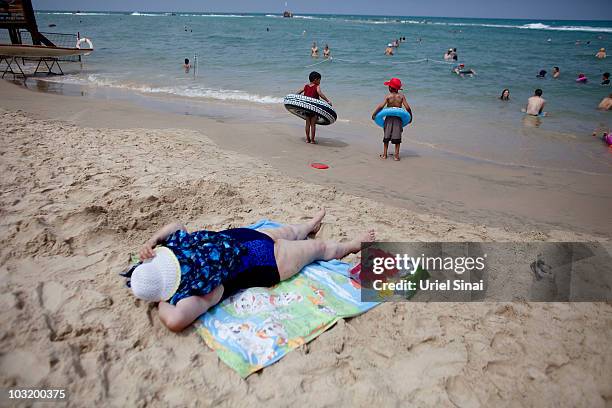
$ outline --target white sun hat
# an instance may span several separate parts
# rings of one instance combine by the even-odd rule
[[[171,298],[179,287],[181,276],[180,265],[176,257],[171,250],[165,247],[157,247],[155,250],[155,257],[145,261],[133,270],[130,282],[131,288],[136,297],[151,302],[165,301]]]

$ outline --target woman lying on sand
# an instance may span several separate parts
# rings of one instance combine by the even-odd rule
[[[295,275],[306,265],[317,260],[329,260],[360,252],[361,242],[372,242],[375,237],[373,229],[346,243],[313,239],[307,241],[307,236],[318,232],[326,211],[322,210],[309,221],[303,224],[290,225],[261,231],[245,228],[230,229],[218,232],[206,231],[188,232],[181,223],[169,224],[160,229],[142,248],[139,255],[142,262],[124,276],[130,278],[129,284],[135,296],[146,301],[159,302],[159,315],[162,322],[171,330],[177,332],[187,327],[211,307],[241,289],[272,286]]]

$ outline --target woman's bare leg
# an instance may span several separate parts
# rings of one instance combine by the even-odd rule
[[[325,210],[321,209],[312,219],[305,223],[301,224],[286,225],[279,228],[271,229],[264,229],[259,231],[271,237],[275,241],[282,239],[291,241],[300,240],[304,240],[309,234],[318,232],[322,220],[325,215]]]
[[[340,243],[334,241],[314,240],[304,240],[300,241],[280,239],[275,242],[275,257],[281,280],[285,280],[296,274],[305,266],[317,260],[323,260],[340,259],[351,253],[356,253],[360,251],[362,242],[372,242],[375,238],[374,229],[369,231],[357,237],[352,241]]]

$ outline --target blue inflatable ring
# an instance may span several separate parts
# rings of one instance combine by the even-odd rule
[[[412,116],[409,112],[402,108],[392,107],[388,108],[384,108],[376,115],[375,119],[375,123],[380,127],[384,127],[384,121],[387,116],[394,116],[399,117],[402,121],[403,128],[412,122]]]

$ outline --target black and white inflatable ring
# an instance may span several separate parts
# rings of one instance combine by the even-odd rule
[[[332,106],[325,102],[325,101],[296,94],[289,94],[284,99],[284,106],[289,112],[303,119],[309,118],[312,114],[315,114],[317,118],[317,124],[322,125],[331,125],[336,121],[337,115]]]

